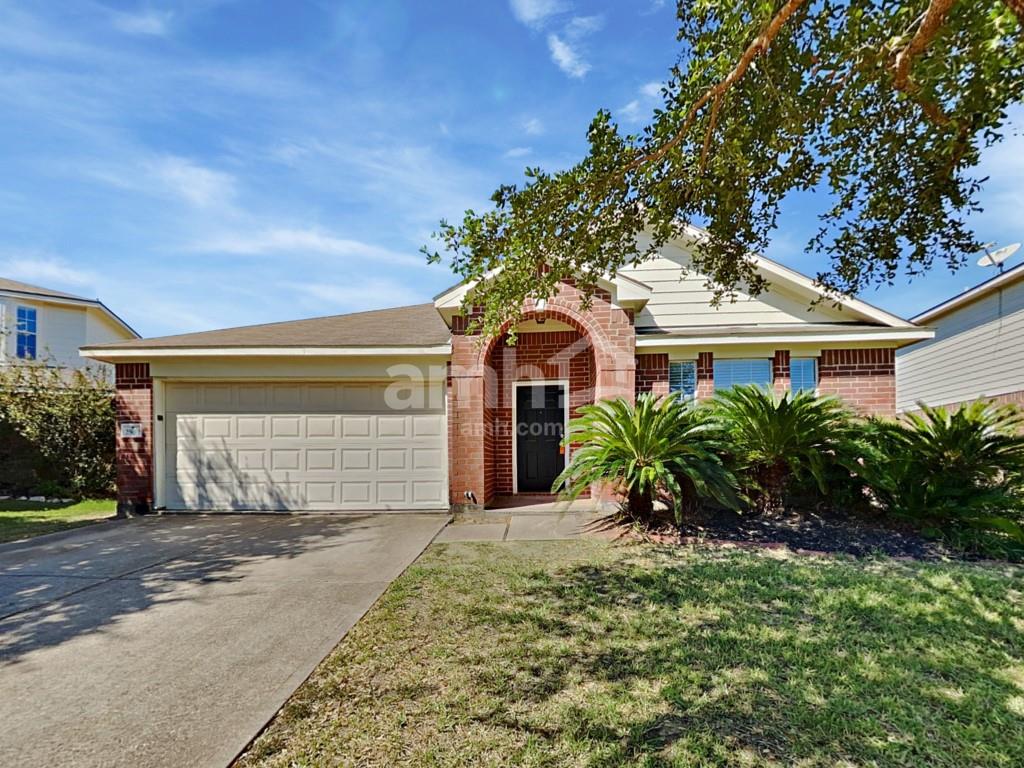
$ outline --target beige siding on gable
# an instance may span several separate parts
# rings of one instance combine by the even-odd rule
[[[17,363],[16,350],[16,320],[18,307],[33,307],[37,313],[37,359],[51,365],[64,368],[96,368],[104,370],[111,368],[106,364],[80,357],[79,350],[84,345],[119,341],[132,337],[121,326],[116,324],[99,310],[77,305],[51,303],[30,298],[3,296],[0,300],[0,362]]]
[[[931,405],[954,403],[1024,390],[1024,282],[1020,282],[931,322],[936,331],[935,338],[901,350],[897,354],[897,409],[913,410],[919,400]]]
[[[691,272],[682,274],[690,262],[688,253],[679,247],[669,245],[664,247],[660,256],[636,266],[623,269],[622,274],[648,284],[654,292],[646,307],[636,315],[637,328],[654,327],[708,326],[758,324],[824,323],[850,321],[857,319],[823,304],[811,309],[808,301],[774,286],[756,298],[740,294],[735,302],[724,301],[718,308],[711,306],[712,293],[705,285],[705,277]]]

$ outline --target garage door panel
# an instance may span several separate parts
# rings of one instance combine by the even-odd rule
[[[306,416],[306,437],[313,439],[335,439],[338,435],[338,421],[337,417],[331,416]]]
[[[267,422],[267,418],[262,416],[240,416],[236,418],[236,434],[241,439],[249,438],[254,439],[262,439],[268,436]]]
[[[413,493],[413,502],[419,504],[443,504],[443,499],[444,488],[442,483],[434,480],[420,480],[416,481],[412,481]]]
[[[164,403],[185,409],[178,413],[167,407],[165,487],[170,508],[257,510],[292,509],[379,509],[434,508],[446,505],[444,410],[397,413],[384,407],[386,386],[379,384],[167,384]]]
[[[334,449],[327,449],[311,448],[306,450],[306,471],[313,472],[327,471],[332,472],[337,471],[338,464],[337,457],[338,452]]]
[[[371,436],[371,418],[367,416],[342,416],[342,438],[367,438]]]
[[[271,419],[271,438],[297,438],[301,436],[302,432],[301,427],[302,419],[298,416],[273,416]]]
[[[380,416],[376,418],[377,426],[377,438],[404,438],[409,436],[409,429],[408,418],[404,416]]]

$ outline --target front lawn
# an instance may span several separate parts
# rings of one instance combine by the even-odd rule
[[[725,549],[682,549],[578,541],[565,542],[435,545],[401,577],[310,678],[240,761],[242,766],[727,766],[1019,766],[1024,742],[1024,569],[1007,566],[838,559]]]
[[[89,500],[73,503],[22,501],[17,500],[0,501],[0,542],[12,541],[93,523],[114,516],[117,504],[112,500]]]

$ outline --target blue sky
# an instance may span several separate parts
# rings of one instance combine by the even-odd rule
[[[672,3],[653,0],[468,0],[228,1],[118,3],[93,0],[48,0],[44,3],[0,1],[0,275],[101,298],[146,336],[422,302],[453,281],[446,268],[426,266],[419,251],[441,217],[458,218],[466,207],[482,207],[497,184],[518,179],[525,164],[562,167],[580,157],[587,125],[597,109],[607,106],[623,124],[638,127],[655,105],[658,84],[677,57]],[[986,154],[984,172],[991,176],[976,223],[981,237],[1003,243],[1024,239],[1024,141],[1018,137]],[[955,275],[940,273],[863,296],[902,315],[921,310],[989,274],[973,266]],[[769,256],[812,274],[819,265],[801,250],[812,225],[805,201],[793,201]]]

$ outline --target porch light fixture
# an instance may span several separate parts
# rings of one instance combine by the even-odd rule
[[[541,298],[536,303],[536,311],[537,313],[536,320],[538,324],[544,324],[546,320],[546,313],[547,302],[546,298]]]

